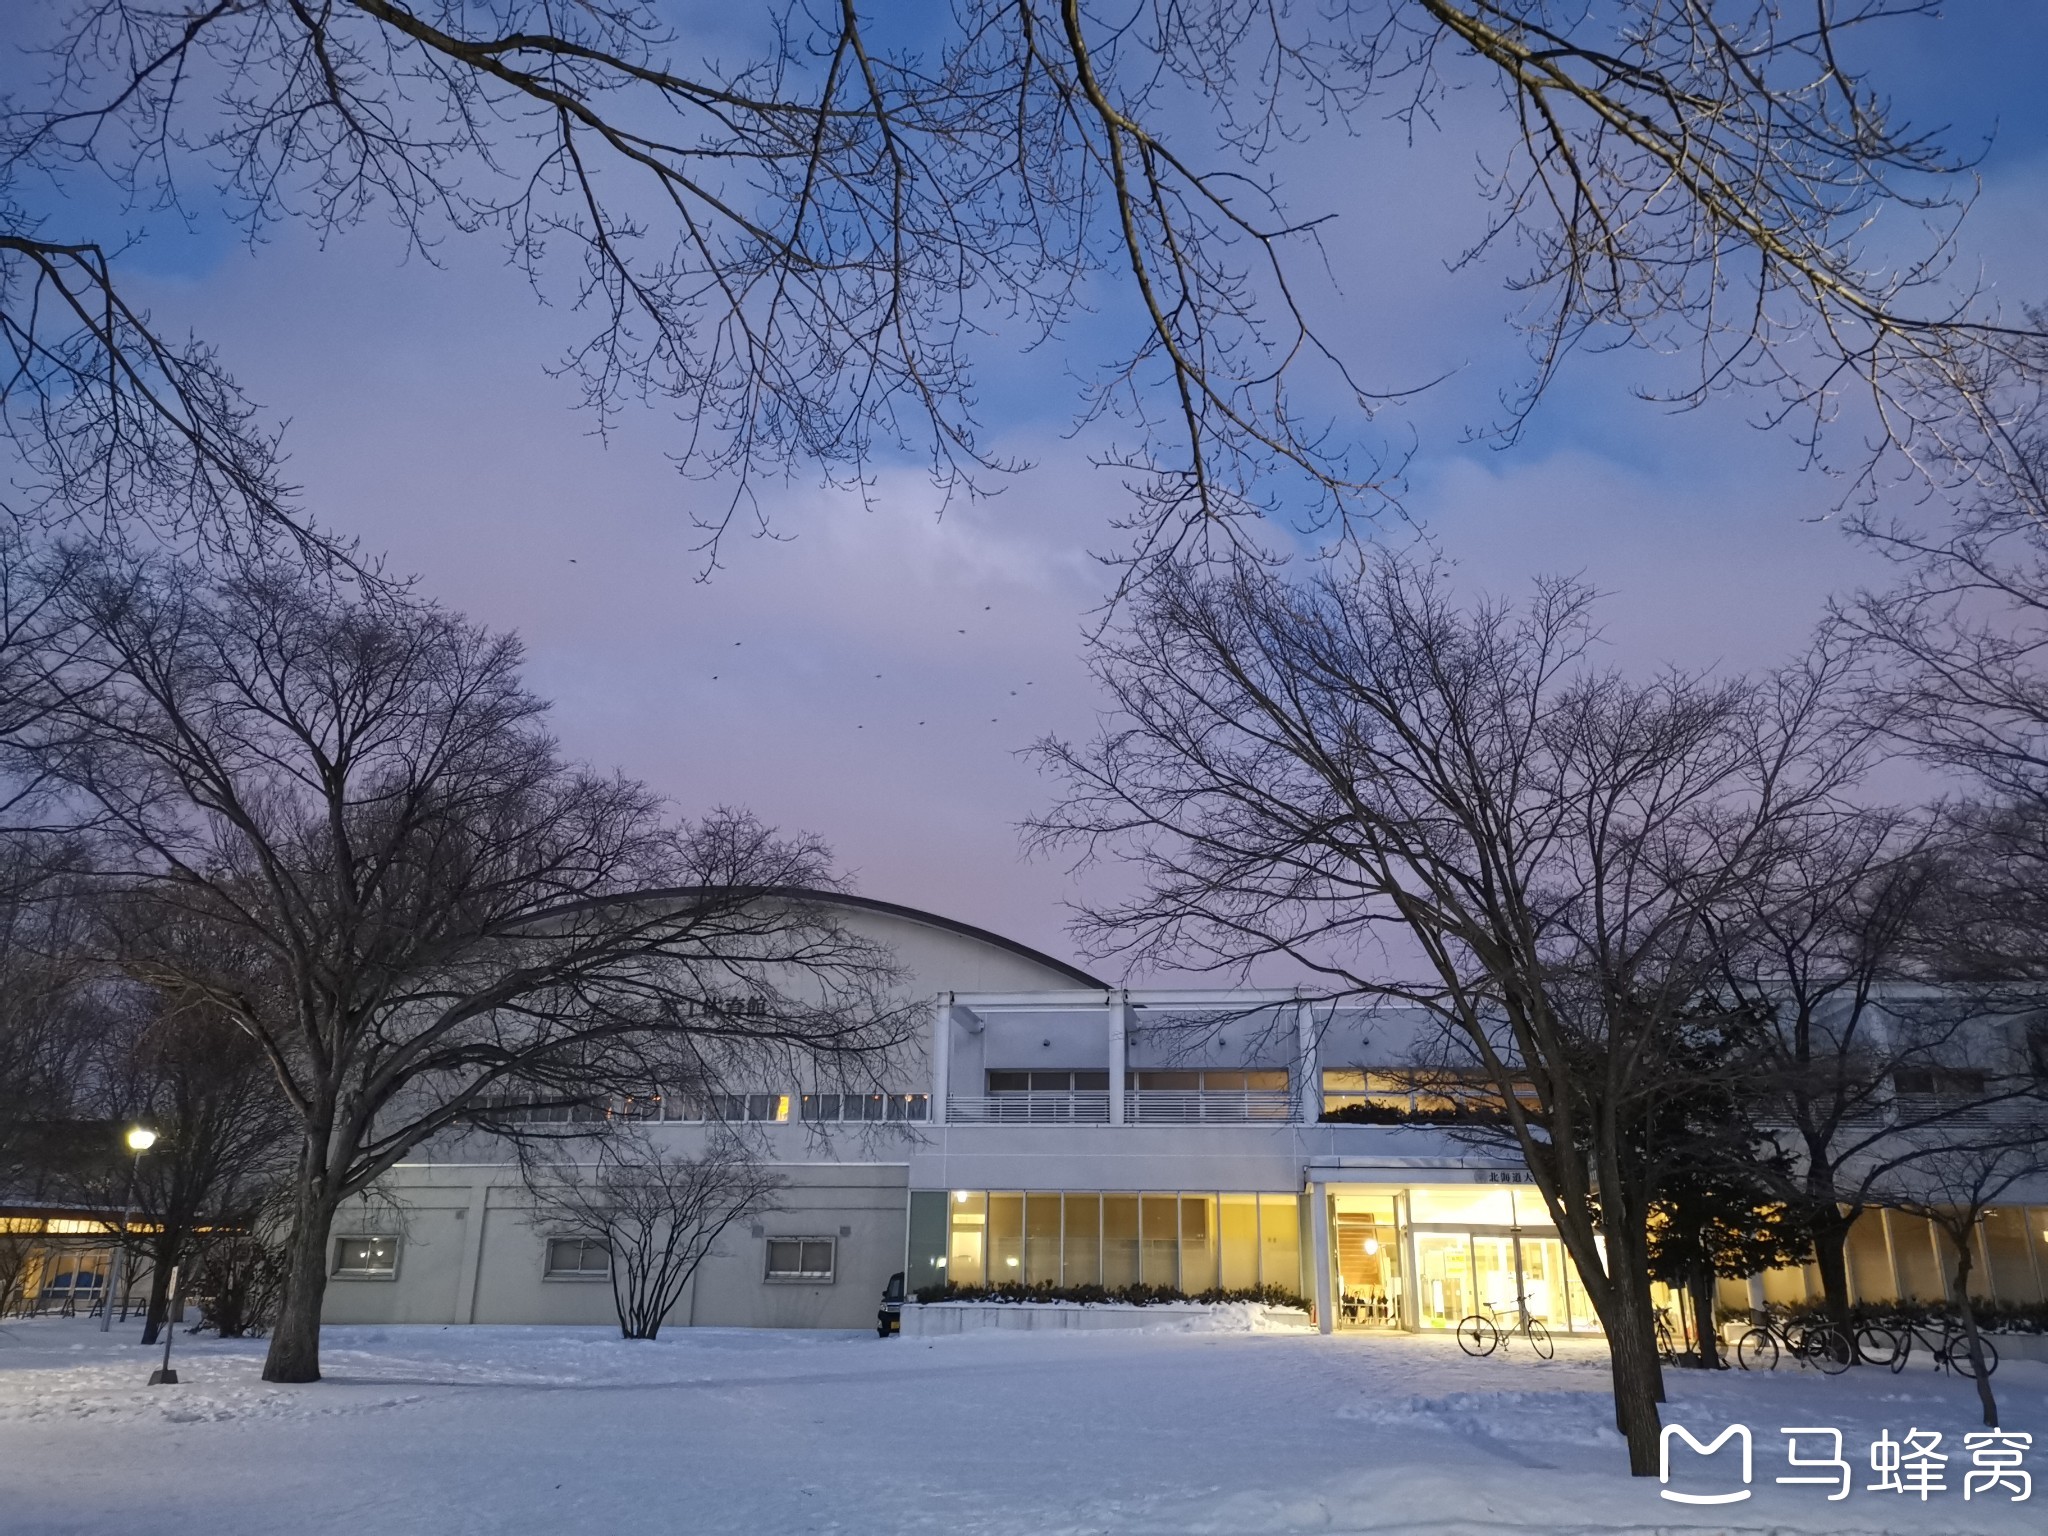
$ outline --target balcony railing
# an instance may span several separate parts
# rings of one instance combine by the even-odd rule
[[[1124,1097],[1126,1124],[1210,1124],[1287,1123],[1294,1117],[1293,1098],[1286,1090],[1128,1090]],[[1111,1094],[1104,1091],[1033,1091],[999,1092],[985,1096],[951,1095],[947,1101],[947,1118],[954,1124],[1108,1124]]]
[[[979,1096],[949,1095],[945,1109],[950,1122],[966,1124],[1104,1124],[1109,1122],[1110,1095],[1107,1091],[1018,1091]]]
[[[1294,1116],[1293,1096],[1285,1090],[1164,1090],[1142,1089],[1126,1093],[1125,1119],[1128,1123],[1153,1124],[1289,1122]]]

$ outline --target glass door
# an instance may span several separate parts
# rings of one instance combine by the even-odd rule
[[[1416,1233],[1414,1237],[1418,1275],[1417,1305],[1421,1327],[1448,1329],[1473,1311],[1472,1239],[1465,1233]]]
[[[1337,1261],[1337,1315],[1340,1326],[1395,1326],[1400,1322],[1400,1285],[1399,1246],[1394,1225],[1369,1215],[1353,1215],[1339,1212],[1335,1219],[1334,1237]]]

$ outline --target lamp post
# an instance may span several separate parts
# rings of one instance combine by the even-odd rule
[[[157,1138],[156,1133],[145,1126],[135,1125],[126,1132],[124,1140],[133,1155],[119,1239],[115,1248],[110,1273],[109,1290],[102,1309],[101,1332],[108,1332],[111,1326],[114,1300],[125,1280],[126,1240],[133,1213],[140,1159],[154,1144]]]

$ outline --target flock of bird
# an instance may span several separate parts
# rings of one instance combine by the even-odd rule
[[[1020,697],[1020,691],[1014,688],[1009,690],[1009,697]],[[967,627],[956,628],[956,633],[963,636],[968,633]],[[1027,688],[1035,686],[1035,680],[1026,680],[1023,686]],[[711,674],[710,680],[715,682],[720,680],[722,674]],[[885,674],[878,672],[873,674],[874,680],[881,680]],[[989,723],[999,723],[1000,716],[989,717]],[[734,648],[742,648],[744,641],[733,641]],[[855,730],[865,730],[865,723],[856,723]],[[920,719],[915,723],[921,727],[927,724],[927,720]],[[985,605],[983,611],[992,613],[992,605]]]

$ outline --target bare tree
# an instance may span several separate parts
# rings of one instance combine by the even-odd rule
[[[518,642],[387,591],[361,589],[258,554],[211,574],[177,562],[107,563],[70,598],[82,640],[78,677],[24,751],[98,823],[100,877],[120,889],[118,946],[131,975],[232,1022],[257,1042],[298,1122],[287,1290],[265,1368],[268,1380],[315,1380],[331,1221],[337,1208],[430,1137],[484,1117],[491,1100],[511,1088],[593,1091],[664,1081],[674,1057],[707,1047],[782,1044],[833,1057],[887,1048],[905,1026],[883,997],[894,975],[886,951],[845,931],[804,893],[829,882],[824,850],[728,810],[679,828],[642,785],[567,763],[541,728],[544,705],[520,685]]]
[[[298,1118],[282,1095],[258,1042],[204,997],[177,997],[129,987],[125,1008],[95,1048],[100,1062],[100,1108],[119,1122],[139,1121],[157,1132],[157,1141],[133,1169],[132,1190],[139,1221],[132,1249],[150,1262],[151,1278],[142,1342],[154,1342],[169,1316],[169,1276],[175,1267],[192,1276],[195,1260],[215,1235],[248,1228],[289,1174]],[[111,1207],[125,1203],[124,1190],[109,1184],[101,1202]]]
[[[1943,1136],[1931,1139],[1924,1153],[1894,1174],[1886,1204],[1926,1218],[1947,1240],[1953,1266],[1950,1282],[1951,1300],[1960,1318],[1985,1425],[1996,1428],[1999,1420],[1986,1354],[1969,1287],[1984,1214],[2016,1185],[2048,1169],[2048,1114],[2038,1088],[2031,1098],[2009,1102],[1999,1115],[1995,1133],[1964,1139]]]
[[[574,1239],[600,1246],[607,1255],[611,1289],[623,1337],[653,1340],[699,1267],[731,1224],[773,1209],[783,1180],[763,1165],[736,1135],[720,1130],[698,1156],[684,1156],[628,1122],[569,1150],[590,1152],[595,1161],[586,1164],[562,1158],[522,1160],[527,1188],[534,1204],[533,1225],[545,1240]]]
[[[1858,806],[1822,820],[1762,878],[1735,889],[1716,920],[1721,990],[1759,1021],[1758,1111],[1787,1144],[1789,1162],[1760,1164],[1759,1171],[1778,1174],[1779,1194],[1803,1208],[1828,1311],[1839,1326],[1850,1320],[1846,1243],[1849,1229],[1895,1177],[1941,1142],[1937,1132],[1972,1140],[1976,1122],[2027,1090],[2015,1078],[1970,1070],[1985,1044],[2029,1005],[2025,995],[1959,971],[1941,934],[1958,901],[1956,845],[1943,821]]]
[[[1302,964],[1335,994],[1394,997],[1430,1011],[1483,1069],[1611,1342],[1617,1414],[1638,1476],[1655,1472],[1660,1396],[1644,1246],[1660,1161],[1640,1146],[1661,1097],[1687,1090],[1680,1026],[1713,991],[1709,914],[1774,860],[1855,773],[1857,748],[1832,719],[1833,669],[1826,662],[1751,686],[1669,674],[1640,684],[1587,663],[1589,592],[1572,582],[1542,582],[1529,608],[1456,604],[1440,571],[1391,559],[1293,584],[1244,562],[1228,577],[1164,581],[1100,650],[1095,668],[1117,715],[1092,745],[1042,744],[1041,757],[1068,784],[1065,804],[1033,827],[1038,844],[1131,858],[1147,877],[1141,895],[1082,914],[1095,946],[1184,967],[1232,969],[1280,957]]]
[[[253,234],[290,219],[326,233],[371,217],[394,219],[427,256],[447,234],[498,233],[521,268],[595,314],[593,333],[566,358],[600,412],[642,396],[676,403],[687,467],[740,474],[736,498],[703,520],[713,542],[745,497],[745,472],[809,466],[861,483],[879,452],[914,446],[948,485],[978,485],[999,468],[973,412],[976,351],[998,325],[1027,347],[1085,326],[1106,339],[1081,409],[1122,416],[1136,440],[1112,456],[1139,476],[1138,551],[1160,555],[1276,503],[1317,524],[1378,504],[1390,482],[1359,427],[1391,386],[1362,380],[1324,334],[1317,210],[1296,211],[1278,177],[1280,149],[1303,131],[1412,129],[1472,84],[1501,91],[1486,238],[1534,253],[1515,286],[1528,296],[1536,363],[1517,419],[1581,338],[1615,336],[1698,351],[1687,401],[1736,384],[1762,387],[1816,431],[1851,381],[1875,403],[1879,439],[1932,460],[1926,445],[1999,435],[1992,390],[2016,335],[1954,290],[1945,267],[1960,170],[1925,136],[1887,119],[1878,90],[1844,65],[1860,36],[1933,0],[1633,0],[1597,9],[1545,0],[1382,0],[1331,9],[1260,0],[1108,8],[1073,0],[971,0],[913,37],[844,3],[762,14],[757,51],[721,67],[641,0],[339,0],[77,1],[60,11],[43,89],[15,104],[0,135],[0,172],[110,178],[139,208],[190,207],[186,187],[211,181]],[[61,377],[121,377],[185,458],[244,500],[269,496],[274,463],[198,354],[165,349],[119,300],[102,252],[49,238],[15,217],[14,314],[44,291],[86,344],[15,344]],[[1861,232],[1888,206],[1925,214],[1926,245],[1887,267],[1870,259]]]
[[[17,456],[9,468],[14,493],[0,513],[27,528],[62,527],[73,535],[120,536],[145,530],[159,537],[246,538],[288,535],[309,548],[335,554],[340,546],[313,533],[296,506],[296,491],[283,479],[278,439],[204,344],[169,339],[116,286],[113,257],[97,243],[46,239],[7,193],[7,167],[0,165],[0,432]]]

